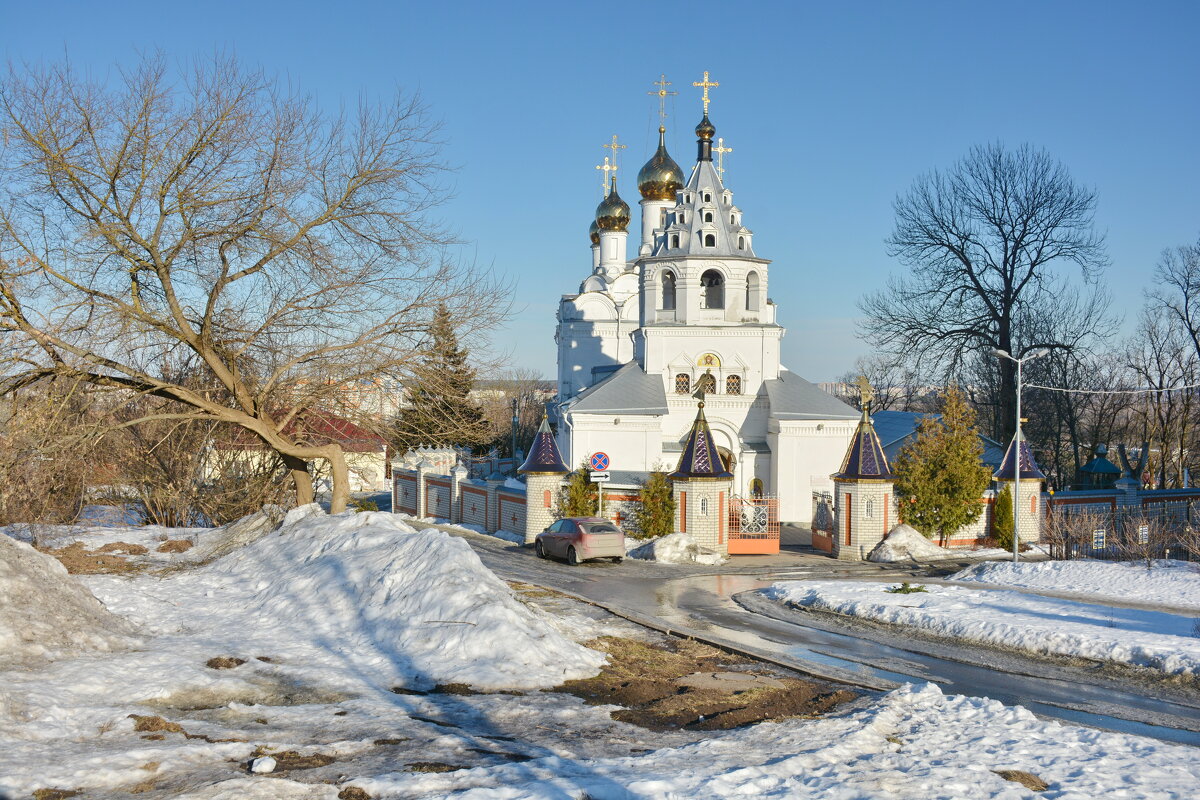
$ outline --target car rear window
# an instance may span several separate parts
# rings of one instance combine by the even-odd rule
[[[620,530],[612,524],[602,523],[582,523],[581,526],[585,533],[593,534],[602,533],[615,533],[619,534]]]

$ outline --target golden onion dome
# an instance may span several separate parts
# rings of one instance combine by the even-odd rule
[[[715,128],[709,120],[706,113],[695,129],[699,139],[704,140],[711,140],[715,134]]]
[[[683,188],[684,176],[680,168],[667,152],[665,144],[665,127],[659,127],[659,143],[657,151],[641,169],[637,175],[638,189],[645,200],[674,200],[677,191]]]
[[[598,206],[596,212],[596,224],[601,231],[626,231],[630,220],[630,210],[628,204],[621,199],[616,189],[615,176],[611,180],[611,187],[608,195]]]
[[[599,244],[599,227],[596,221],[594,219],[589,226],[589,238],[592,244]]]

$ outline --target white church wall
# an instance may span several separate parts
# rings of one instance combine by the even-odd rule
[[[625,471],[650,471],[663,462],[661,418],[656,416],[606,415],[580,414],[572,414],[573,440],[571,457],[575,462],[567,465],[574,469],[586,458],[598,451],[606,452],[611,459],[610,469]]]
[[[832,483],[829,475],[836,471],[849,445],[857,424],[850,420],[771,420],[768,442],[774,455],[771,484],[780,498],[780,520],[808,527],[812,518],[812,492],[831,491]],[[830,466],[828,471],[815,471],[818,466]]]

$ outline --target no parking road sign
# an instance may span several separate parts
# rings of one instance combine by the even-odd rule
[[[609,456],[603,452],[595,452],[590,458],[590,466],[592,470],[599,471],[604,471],[608,469],[610,464]]]

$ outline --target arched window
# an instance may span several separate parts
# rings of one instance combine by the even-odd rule
[[[746,305],[746,310],[751,311],[757,311],[759,308],[759,302],[760,284],[759,277],[755,271],[751,271],[747,276]]]
[[[713,222],[714,219],[712,211],[706,211],[704,214],[704,222]]]
[[[742,391],[741,379],[740,375],[729,375],[726,379],[726,394],[733,395],[740,395]]]
[[[873,518],[873,499],[867,499],[865,506],[865,518]]]
[[[760,478],[753,478],[750,484],[750,492],[753,497],[760,498],[765,494],[764,483]]]
[[[732,225],[736,224],[736,219],[734,214],[730,214],[730,224]]]
[[[708,270],[702,274],[701,279],[702,294],[701,299],[701,308],[720,309],[724,308],[724,291],[723,286],[724,282],[722,274],[715,270]]]
[[[704,193],[703,198],[703,202],[708,203],[712,202],[711,201],[711,194],[709,193]]]
[[[707,516],[708,512],[708,498],[703,498],[703,496],[700,500],[699,512],[701,516]]]
[[[673,234],[671,241],[671,248],[679,248],[680,244],[680,236],[677,234]]]
[[[675,375],[675,392],[678,394],[689,394],[691,382],[690,379],[690,375],[686,373],[680,373]]]
[[[672,272],[668,270],[662,273],[661,302],[661,308],[664,310],[674,310],[676,307],[676,275]]]
[[[744,236],[738,236],[738,249],[745,250],[745,241]]]
[[[704,235],[704,246],[709,247],[715,247],[715,235],[710,233]]]
[[[705,394],[715,394],[717,390],[716,378],[710,373],[706,373],[698,379],[698,387],[702,389]]]

